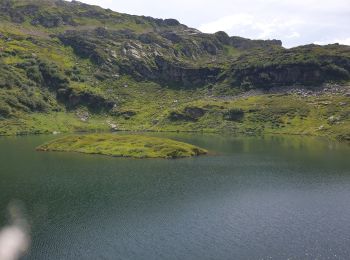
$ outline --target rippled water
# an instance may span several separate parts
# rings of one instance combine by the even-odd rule
[[[0,225],[6,224],[5,207],[14,199],[21,200],[26,207],[31,226],[32,243],[29,255],[24,259],[211,259],[348,259],[350,255],[350,147],[322,139],[290,137],[238,138],[218,136],[184,135],[166,135],[210,149],[214,155],[196,158],[176,160],[142,160],[122,159],[99,156],[63,153],[42,153],[33,151],[36,146],[55,137],[49,136],[0,138]]]

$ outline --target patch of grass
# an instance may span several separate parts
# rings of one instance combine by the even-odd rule
[[[175,141],[170,139],[146,136],[138,135],[124,135],[102,134],[92,134],[88,135],[70,136],[58,139],[38,147],[37,151],[53,151],[76,152],[90,154],[98,154],[119,157],[144,158],[166,158],[171,159],[189,157],[203,155],[207,153],[206,150],[186,143]]]

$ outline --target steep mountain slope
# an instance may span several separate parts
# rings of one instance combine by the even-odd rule
[[[225,33],[205,34],[181,24],[175,19],[160,19],[122,14],[74,1],[70,2],[59,0],[0,0],[0,133],[4,134],[99,129],[176,130],[192,130],[243,132],[271,132],[319,134],[345,137],[349,121],[347,88],[339,86],[320,91],[318,87],[327,83],[345,84],[350,81],[350,47],[336,44],[322,47],[313,45],[284,50],[280,41],[251,40],[238,37],[230,37]],[[286,93],[292,88],[309,87],[312,94],[303,97],[311,104],[333,99],[337,102],[330,113],[323,110],[313,113],[316,107],[311,105],[309,111],[301,113],[298,109],[286,116],[289,105],[294,110],[294,101],[299,99],[299,95],[289,94],[287,100],[280,94],[271,98],[271,118],[277,118],[276,122],[267,115],[263,116],[261,110],[248,108],[249,100],[242,103],[238,95],[248,90],[265,91]],[[312,122],[309,128],[301,130],[303,123],[293,120],[302,114]],[[258,108],[269,106],[264,98],[256,97]],[[337,119],[331,124],[328,119],[333,116]],[[279,103],[282,98],[287,105]],[[282,104],[285,112],[279,111]]]

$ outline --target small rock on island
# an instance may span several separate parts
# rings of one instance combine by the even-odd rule
[[[193,145],[165,138],[154,137],[141,135],[127,135],[105,134],[89,134],[87,135],[73,135],[57,139],[42,145],[36,148],[37,151],[49,151],[72,152],[91,154],[97,154],[118,157],[141,158],[161,158],[172,159],[190,157],[208,154],[208,151]]]

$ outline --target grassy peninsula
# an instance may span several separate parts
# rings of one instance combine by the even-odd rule
[[[51,151],[76,152],[90,154],[97,154],[118,157],[143,158],[162,158],[171,159],[197,156],[207,154],[206,150],[193,145],[164,138],[153,137],[141,135],[125,135],[103,134],[90,134],[88,135],[76,135],[60,138],[45,144],[37,148],[38,151]]]

